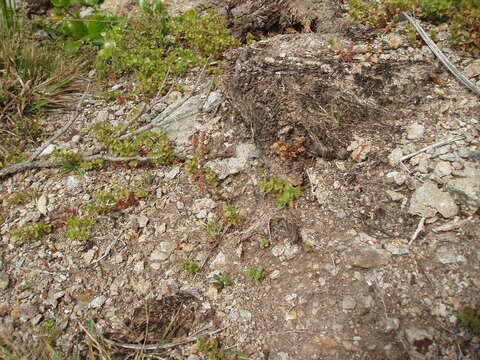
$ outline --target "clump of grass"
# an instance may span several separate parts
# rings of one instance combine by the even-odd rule
[[[245,276],[250,279],[253,280],[260,282],[264,280],[265,278],[265,276],[264,269],[260,268],[251,268],[246,271]]]
[[[293,202],[300,194],[301,190],[299,186],[295,187],[291,183],[274,177],[271,177],[266,180],[258,182],[261,191],[267,193],[271,193],[275,195],[276,199],[277,207],[281,209],[287,206],[292,206]]]
[[[98,141],[106,145],[107,149],[117,156],[122,157],[132,157],[136,156],[155,157],[151,162],[164,165],[172,163],[177,158],[171,147],[167,136],[165,132],[160,130],[156,131],[143,131],[135,135],[122,139],[117,138],[113,136],[120,130],[120,127],[114,128],[106,124],[101,122],[94,125],[92,129]],[[132,161],[129,163],[132,167],[137,165],[137,161]]]
[[[213,285],[219,290],[223,290],[224,288],[232,283],[232,281],[231,277],[225,274],[226,275],[219,275],[217,274],[213,276]]]
[[[42,109],[54,106],[61,106],[69,102],[65,96],[67,93],[78,92],[81,88],[80,84],[75,80],[82,68],[78,60],[66,55],[62,48],[50,39],[39,39],[35,32],[34,24],[24,16],[18,15],[8,9],[8,16],[14,19],[7,28],[3,28],[0,34],[0,120],[0,142],[13,146],[17,146],[19,142],[29,142],[36,141],[43,134],[43,125],[36,117]],[[1,6],[2,16],[5,10]]]
[[[38,193],[35,191],[16,191],[12,196],[7,199],[7,203],[18,205],[27,203],[34,199],[38,198]]]
[[[462,325],[471,329],[472,332],[476,335],[480,335],[480,311],[477,309],[473,307],[469,307],[459,312],[458,317]]]
[[[32,224],[12,229],[10,232],[10,235],[15,238],[18,238],[23,240],[30,239],[38,239],[51,232],[53,228],[49,225],[41,222],[37,222]]]
[[[205,65],[209,61],[220,60],[224,51],[233,47],[238,46],[238,42],[231,36],[223,18],[214,12],[209,12],[201,17],[193,9],[179,16],[171,16],[160,7],[155,11],[148,11],[132,18],[123,29],[119,28],[112,35],[111,47],[105,50],[97,64],[100,74],[110,77],[112,73],[119,75],[133,74],[137,82],[138,91],[151,96],[169,84],[168,76],[175,77],[185,75],[192,67]]]
[[[183,259],[180,264],[180,267],[185,271],[191,274],[193,274],[197,273],[200,269],[200,268],[198,264],[195,260],[187,259]]]
[[[87,217],[80,217],[75,216],[67,218],[67,222],[66,237],[72,240],[87,240],[90,236],[89,228],[95,224],[95,220],[91,218]]]
[[[378,28],[385,28],[390,22],[395,22],[399,20],[398,14],[403,11],[410,12],[421,18],[437,23],[441,22],[445,22],[449,24],[450,39],[453,44],[472,50],[475,48],[480,48],[480,7],[477,0],[384,0],[379,2],[371,0],[349,0],[350,15],[352,19]]]

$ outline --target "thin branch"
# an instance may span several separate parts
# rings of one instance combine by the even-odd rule
[[[144,114],[146,109],[146,105],[144,104],[143,103],[139,111],[131,120],[127,121],[123,127],[114,135],[114,138],[118,138],[120,136],[127,130],[130,125],[136,121]]]
[[[412,153],[404,156],[400,159],[400,163],[411,158],[419,154],[435,148],[438,147],[463,139],[463,136],[459,136],[457,137],[456,137],[441,141],[428,146]]]
[[[115,238],[112,242],[107,248],[101,256],[93,261],[89,264],[86,267],[91,266],[101,261],[102,260],[109,254],[111,250],[116,244],[124,233],[124,231],[122,231],[120,235]]]
[[[64,280],[68,278],[69,274],[54,272],[37,269],[30,268],[24,267],[15,267],[16,269],[21,270],[33,272],[41,274],[57,276],[62,278]]]
[[[76,109],[74,116],[60,129],[52,136],[48,139],[29,157],[28,161],[34,161],[47,147],[49,145],[67,131],[70,126],[78,119],[83,102],[90,87],[90,82],[89,82],[86,89],[79,102]]]
[[[422,217],[419,222],[415,231],[410,240],[408,244],[410,246],[413,242],[417,238],[421,231],[423,231],[424,227],[424,222],[425,224],[426,217]]]
[[[216,330],[208,332],[202,331],[195,333],[195,335],[182,340],[177,341],[169,343],[161,344],[151,344],[145,345],[137,344],[119,343],[106,339],[104,340],[109,344],[127,349],[140,350],[153,350],[168,349],[196,341],[202,337],[214,335],[224,330],[226,328],[221,328]]]
[[[432,51],[443,64],[463,85],[467,87],[476,94],[480,96],[480,89],[472,82],[457,70],[455,66],[449,61],[437,46],[430,38],[427,34],[423,29],[414,19],[404,12],[400,14],[405,17],[415,28],[419,33],[422,38]]]

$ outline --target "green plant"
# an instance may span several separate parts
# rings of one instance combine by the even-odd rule
[[[208,236],[212,238],[215,238],[221,234],[224,227],[222,223],[215,217],[212,217],[208,222],[204,224],[204,229]]]
[[[17,285],[16,291],[20,293],[21,293],[31,288],[30,287],[28,284],[22,284],[18,286]]]
[[[52,227],[50,225],[40,222],[35,223],[18,228],[15,228],[10,231],[10,235],[15,238],[26,239],[39,239],[44,235],[49,233],[52,231]]]
[[[223,221],[227,224],[233,225],[238,224],[241,220],[241,219],[236,210],[233,206],[224,203],[223,208]]]
[[[198,350],[212,360],[225,360],[243,358],[248,358],[248,355],[242,352],[235,351],[228,349],[223,349],[219,341],[215,339],[209,339],[201,338],[197,340],[196,346]],[[234,356],[233,358],[229,357],[230,354]]]
[[[458,317],[462,325],[471,329],[472,332],[477,335],[480,335],[480,311],[476,308],[472,307],[468,307],[459,312]]]
[[[361,22],[379,28],[383,28],[392,22],[397,22],[399,18],[398,14],[403,11],[409,12],[419,17],[436,23],[441,22],[449,23],[450,40],[454,44],[469,49],[480,48],[480,8],[478,0],[383,0],[378,2],[371,0],[349,0],[349,10],[351,18],[355,21]],[[408,30],[407,35],[411,43],[416,43],[416,37],[413,30]]]
[[[63,149],[59,149],[54,151],[51,155],[53,159],[56,159],[56,164],[60,169],[60,173],[65,174],[75,171],[78,174],[83,175],[84,171],[81,167],[81,163],[82,163],[80,155],[74,152]]]
[[[265,181],[259,181],[258,183],[261,191],[267,193],[271,193],[276,195],[276,199],[277,207],[281,209],[287,206],[292,206],[293,202],[300,194],[301,190],[299,186],[297,188],[290,183],[274,177],[270,177]]]
[[[56,325],[56,321],[53,319],[48,319],[50,320],[45,320],[40,326],[40,335],[43,341],[45,341],[47,344],[52,345],[61,333],[61,331]]]
[[[221,290],[232,283],[232,281],[231,277],[225,274],[226,275],[219,275],[217,274],[213,276],[214,282],[213,280],[213,285],[219,290]]]
[[[15,148],[23,142],[34,142],[43,135],[43,126],[38,118],[35,118],[43,108],[61,106],[70,103],[72,99],[64,95],[73,92],[78,92],[83,86],[75,80],[83,68],[80,57],[75,58],[66,55],[63,49],[54,41],[48,38],[39,39],[36,33],[35,24],[24,16],[14,15],[15,21],[5,20],[5,15],[10,18],[14,12],[3,8],[4,0],[0,0],[0,7],[3,19],[0,27],[9,26],[8,30],[0,31],[0,131],[0,141]]]
[[[251,268],[246,271],[246,277],[252,280],[258,281],[260,282],[264,280],[265,278],[264,269],[260,268]]]
[[[86,240],[89,238],[90,234],[88,230],[91,227],[95,224],[95,220],[91,218],[87,217],[79,217],[76,216],[67,218],[67,222],[66,237],[72,240]]]
[[[164,165],[172,163],[176,159],[176,155],[172,150],[169,141],[165,132],[160,130],[152,131],[142,131],[135,135],[121,139],[114,136],[122,127],[113,128],[105,123],[97,123],[92,128],[97,140],[105,145],[111,152],[120,157],[128,157],[143,156],[156,158],[150,162]],[[132,161],[129,163],[132,167],[137,165],[137,161]],[[128,129],[132,131],[135,129]]]
[[[313,245],[312,245],[308,243],[304,242],[303,244],[303,248],[305,252],[313,252],[314,250],[314,249]]]
[[[265,238],[260,238],[259,240],[259,244],[261,248],[267,248],[270,244],[269,240]]]
[[[118,196],[111,192],[105,191],[101,191],[95,195],[95,200],[85,205],[85,209],[88,214],[93,215],[104,215],[115,210],[117,208]]]
[[[225,25],[225,21],[217,14],[210,12],[202,16],[191,10],[179,16],[170,16],[160,5],[137,16],[133,16],[123,28],[119,27],[110,32],[109,37],[99,55],[97,66],[99,73],[104,76],[111,76],[111,74],[133,74],[138,84],[137,91],[148,95],[152,95],[175,82],[174,77],[182,76],[193,67],[206,65],[210,60],[220,61],[223,52],[239,44],[231,35]]]
[[[7,166],[7,165],[12,164],[18,163],[26,159],[26,157],[22,154],[20,150],[16,149],[15,149],[2,154],[0,154],[0,169]]]
[[[24,204],[38,197],[38,193],[35,191],[17,191],[10,197],[7,200],[8,203],[13,204],[19,205],[20,204]]]
[[[183,259],[180,264],[181,268],[191,274],[194,274],[198,272],[200,268],[199,267],[198,263],[196,261],[189,259]]]

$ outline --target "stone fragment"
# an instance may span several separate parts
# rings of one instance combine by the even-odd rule
[[[437,251],[437,260],[443,264],[447,264],[456,263],[457,261],[457,257],[455,253],[450,249],[446,246],[441,246]]]
[[[218,174],[219,179],[224,179],[229,176],[237,173],[243,170],[246,166],[249,160],[258,157],[258,152],[254,144],[239,144],[236,149],[236,153],[235,157],[210,161],[206,165]]]
[[[47,194],[43,194],[38,198],[37,203],[37,208],[40,213],[44,215],[46,215],[48,210],[47,209],[48,199],[46,195]]]
[[[452,172],[452,167],[450,163],[445,161],[441,161],[437,163],[434,169],[434,175],[438,176],[440,178],[445,176],[449,176]]]
[[[480,176],[470,176],[472,177],[467,177],[450,180],[446,185],[446,189],[455,196],[459,203],[461,207],[472,212],[476,212],[480,207]]]
[[[347,296],[343,298],[342,303],[342,309],[345,311],[347,311],[355,309],[356,305],[356,302],[354,298],[350,296]]]
[[[78,190],[77,188],[80,182],[78,178],[76,176],[70,175],[72,176],[68,176],[66,180],[66,187],[70,190]]]
[[[168,259],[169,258],[169,254],[165,253],[166,252],[156,250],[151,253],[149,259],[152,261],[164,261]]]
[[[387,195],[389,196],[391,200],[397,202],[397,201],[401,201],[406,197],[402,194],[391,190],[386,190]]]
[[[352,265],[362,268],[368,269],[378,267],[384,265],[389,261],[390,255],[387,251],[379,249],[369,246],[356,246],[350,253],[350,261]]]
[[[221,251],[220,251],[213,260],[210,265],[210,268],[214,270],[224,270],[227,262],[225,254]]]
[[[164,178],[167,180],[173,180],[179,173],[181,169],[179,166],[174,166],[169,172],[165,174]]]
[[[424,126],[420,124],[416,123],[407,127],[407,139],[412,140],[418,139],[422,137],[424,133]]]
[[[480,75],[480,59],[477,59],[468,65],[465,69],[465,76],[469,77],[470,78],[475,77]]]
[[[0,271],[0,289],[2,290],[6,289],[9,285],[10,281],[9,277],[7,273],[3,271]]]
[[[403,155],[403,152],[401,148],[396,148],[389,154],[388,158],[389,164],[394,167],[398,165]]]
[[[409,214],[418,215],[424,217],[433,217],[438,212],[443,216],[447,218],[455,216],[458,212],[458,208],[450,194],[439,189],[436,184],[430,181],[426,181],[421,187],[416,190],[412,196],[409,209]]]
[[[395,318],[384,318],[379,321],[378,326],[383,333],[389,333],[395,331],[399,329],[400,321],[399,319]]]
[[[203,111],[208,112],[212,111],[213,110],[219,105],[222,100],[222,95],[221,93],[217,91],[212,91],[214,92],[210,92],[203,106]]]
[[[98,296],[93,299],[89,304],[89,308],[93,308],[94,309],[99,308],[103,306],[107,299],[106,297],[102,295],[103,296]]]
[[[54,144],[50,144],[40,153],[39,157],[47,156],[52,154],[55,151],[56,147]]]
[[[355,140],[347,147],[347,151],[352,151],[351,158],[358,162],[365,160],[372,149],[371,143],[368,141],[362,138],[355,136],[354,135]]]
[[[405,336],[407,340],[411,346],[417,347],[418,344],[428,345],[433,343],[432,338],[431,340],[431,335],[425,330],[414,327],[410,327],[410,328],[405,329]]]
[[[149,218],[143,214],[141,214],[137,219],[139,227],[141,228],[145,228],[147,225],[149,221]]]
[[[106,122],[108,120],[109,114],[108,110],[104,109],[106,110],[101,110],[97,115],[95,121],[98,122]]]

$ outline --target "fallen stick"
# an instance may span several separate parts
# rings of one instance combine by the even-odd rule
[[[127,349],[138,350],[152,350],[169,349],[177,346],[182,345],[196,341],[200,338],[206,336],[210,336],[218,333],[224,330],[224,327],[213,331],[205,332],[204,330],[194,333],[194,335],[185,339],[173,342],[162,344],[138,344],[118,343],[108,339],[104,340],[111,345]]]
[[[415,231],[410,240],[408,244],[410,246],[416,238],[417,238],[421,231],[423,231],[424,227],[424,222],[425,224],[426,217],[422,217],[419,222]]]
[[[400,159],[400,163],[411,158],[419,154],[435,148],[438,147],[463,139],[463,138],[464,137],[461,136],[457,137],[441,141],[428,146],[412,153],[404,156]]]
[[[467,87],[473,92],[478,95],[480,95],[480,89],[472,82],[457,70],[455,66],[449,61],[437,46],[430,38],[423,29],[414,19],[404,12],[400,14],[405,17],[415,28],[428,46],[436,56],[443,64],[463,85]]]

